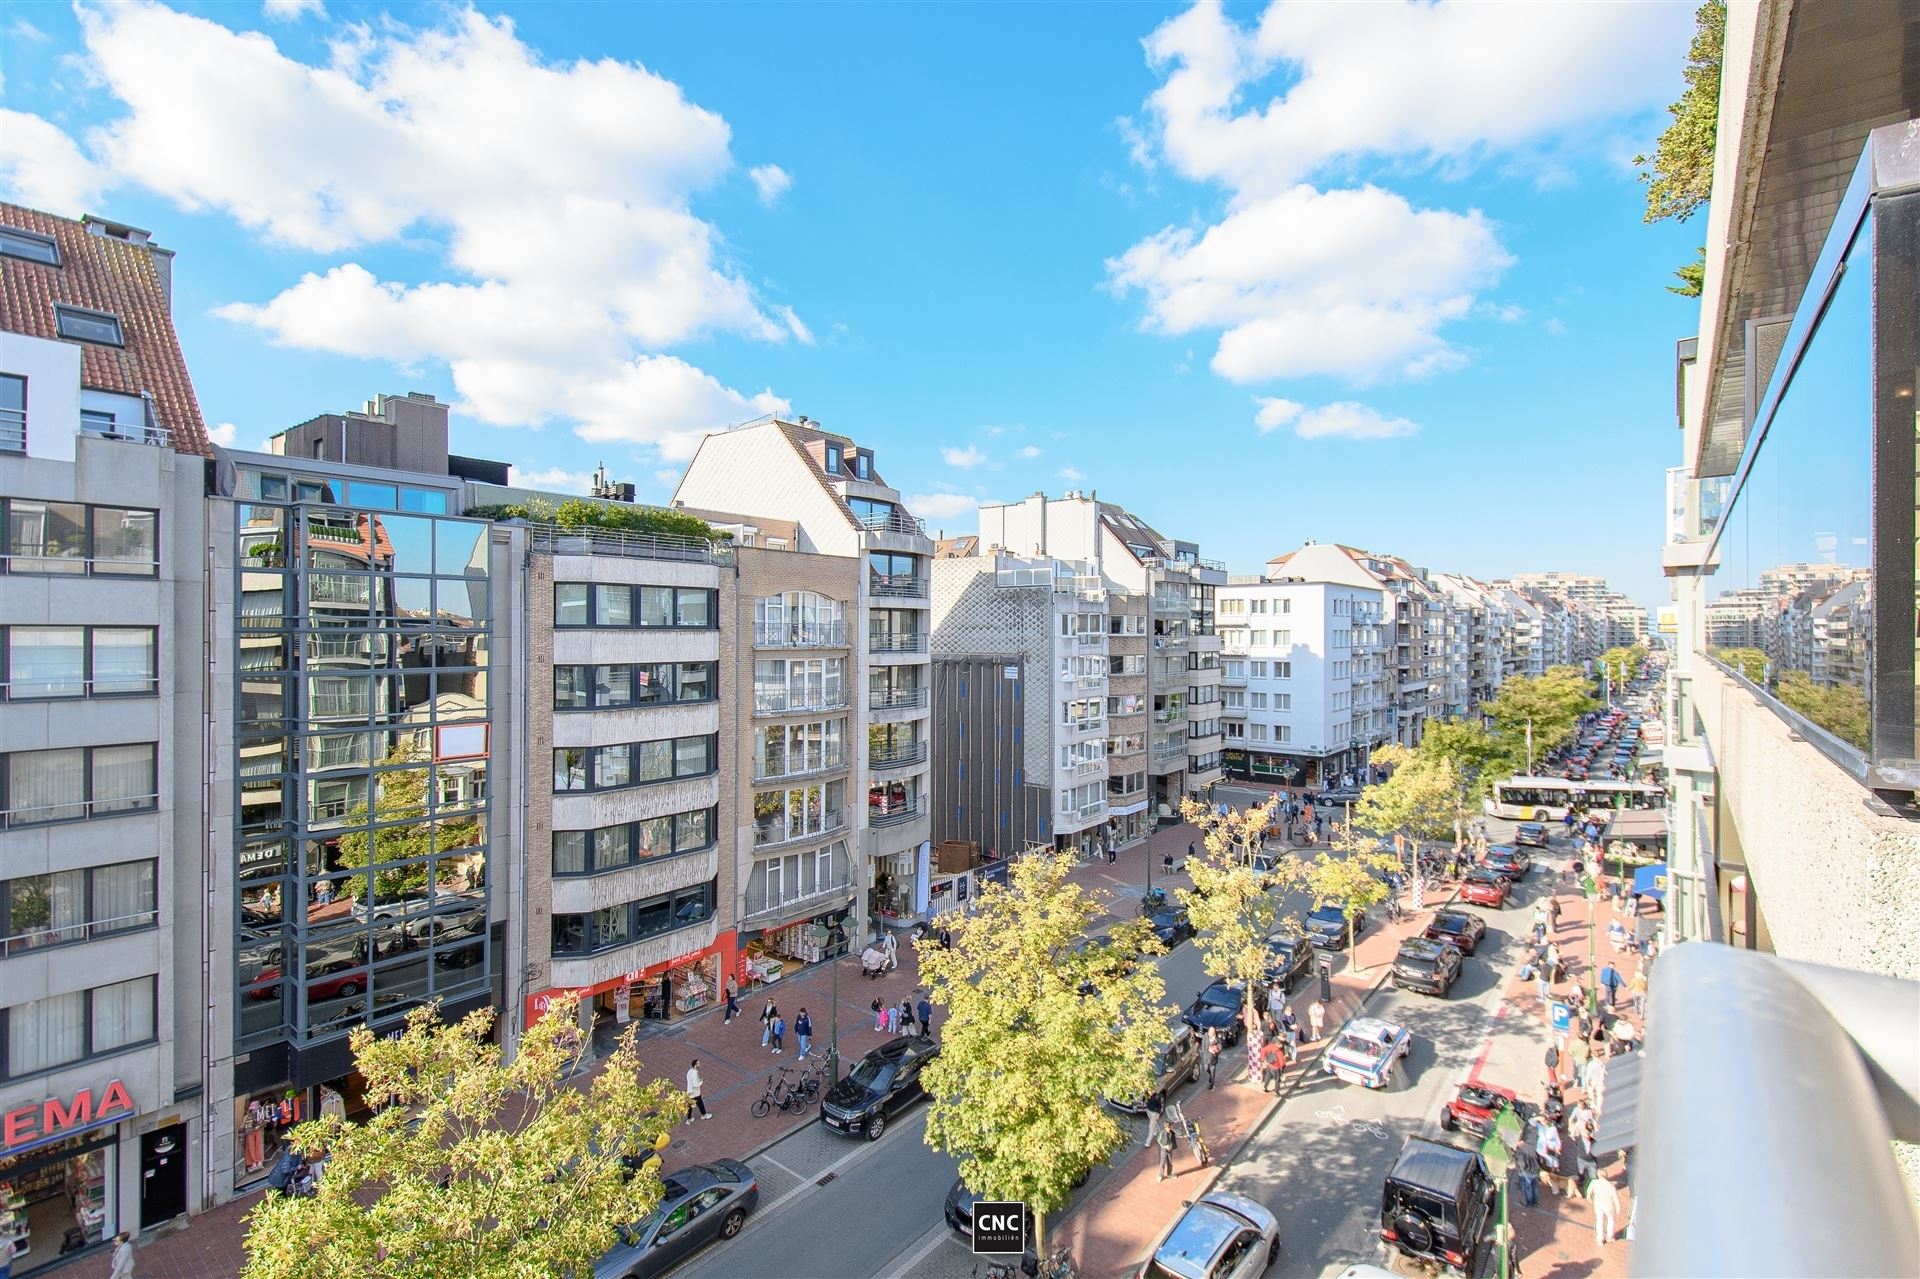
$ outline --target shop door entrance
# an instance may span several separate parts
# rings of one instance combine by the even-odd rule
[[[141,1185],[140,1226],[143,1231],[166,1222],[186,1212],[186,1141],[184,1124],[174,1124],[141,1136]]]

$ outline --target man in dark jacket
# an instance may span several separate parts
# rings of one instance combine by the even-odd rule
[[[1533,1144],[1523,1141],[1514,1152],[1513,1165],[1519,1177],[1522,1202],[1528,1206],[1536,1206],[1538,1201],[1538,1185],[1540,1170],[1539,1156]]]
[[[917,1006],[917,1013],[922,1035],[930,1039],[933,1034],[932,1018],[933,1008],[927,995],[922,994]]]

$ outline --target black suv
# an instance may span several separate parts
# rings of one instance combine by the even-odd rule
[[[1417,1137],[1407,1140],[1384,1183],[1379,1233],[1384,1246],[1409,1258],[1444,1264],[1463,1276],[1474,1276],[1489,1245],[1495,1184],[1482,1158],[1475,1152]]]
[[[1314,951],[1312,946],[1295,937],[1275,934],[1267,939],[1266,946],[1270,960],[1265,976],[1269,986],[1276,981],[1281,983],[1285,994],[1291,995],[1299,983],[1311,975],[1314,969]]]
[[[1226,1046],[1237,1044],[1244,1032],[1243,1012],[1245,993],[1239,986],[1217,980],[1199,993],[1182,1016],[1182,1020],[1202,1037],[1208,1029],[1218,1029]]]
[[[822,1121],[827,1127],[850,1135],[864,1133],[869,1140],[877,1140],[885,1129],[889,1115],[924,1094],[920,1081],[921,1068],[939,1052],[935,1041],[924,1037],[898,1037],[869,1052],[852,1069],[847,1076],[829,1088],[822,1102]]]
[[[1365,929],[1366,923],[1364,914],[1357,919],[1350,918],[1338,905],[1320,905],[1305,917],[1304,926],[1309,942],[1316,947],[1346,948],[1350,946]]]
[[[1448,943],[1421,937],[1405,940],[1400,947],[1392,971],[1393,982],[1398,988],[1445,997],[1459,976],[1463,961],[1459,949]]]

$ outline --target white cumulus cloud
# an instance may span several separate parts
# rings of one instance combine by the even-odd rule
[[[1295,435],[1302,439],[1343,438],[1357,440],[1381,440],[1411,435],[1419,429],[1416,423],[1405,418],[1386,415],[1367,405],[1346,400],[1311,409],[1283,399],[1263,398],[1255,422],[1263,434],[1291,423]]]
[[[226,447],[231,447],[235,444],[237,437],[237,426],[230,422],[223,422],[207,429],[207,436],[213,443]]]
[[[1083,473],[1073,466],[1068,466],[1061,469],[1058,473],[1060,478],[1069,482],[1076,482],[1085,478]]]
[[[320,65],[296,60],[261,32],[242,32],[144,0],[79,7],[85,66],[125,110],[86,135],[84,152],[52,124],[30,116],[0,122],[0,183],[69,210],[93,204],[105,174],[158,193],[185,209],[221,212],[266,241],[346,259],[306,274],[271,297],[226,304],[217,313],[292,348],[448,367],[467,414],[503,426],[565,421],[590,440],[620,439],[683,457],[700,431],[787,405],[778,395],[736,391],[664,350],[719,331],[771,342],[812,339],[793,309],[763,300],[732,263],[721,232],[693,210],[693,200],[733,167],[729,124],[644,65],[612,58],[548,61],[519,38],[511,19],[455,9],[422,29],[389,22],[346,30]],[[414,258],[389,279],[356,258],[371,246],[394,246]]]
[[[538,490],[586,494],[593,488],[593,474],[588,472],[573,472],[557,467],[534,470],[524,470],[514,465],[511,476],[511,484],[515,487]]]
[[[1019,457],[1030,460],[1042,456],[1042,449],[1037,446],[1031,445],[1022,447],[1019,451]]]
[[[293,21],[307,15],[324,18],[327,14],[322,0],[263,0],[263,15],[271,20],[282,21]]]
[[[944,447],[940,450],[943,460],[949,465],[959,469],[972,469],[987,462],[987,455],[975,445],[967,445],[963,447]]]
[[[950,519],[975,512],[982,500],[961,493],[937,492],[907,496],[905,500],[907,509],[922,519]]]
[[[771,205],[792,186],[793,180],[789,173],[776,164],[763,164],[749,169],[749,176],[755,186],[759,198],[762,203]]]
[[[1268,433],[1297,419],[1304,410],[1304,406],[1296,402],[1276,397],[1255,397],[1258,408],[1255,419],[1256,425],[1262,434]]]

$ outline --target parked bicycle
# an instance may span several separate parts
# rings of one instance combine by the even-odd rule
[[[1164,1120],[1177,1136],[1188,1143],[1201,1167],[1210,1165],[1210,1152],[1197,1122],[1188,1119],[1179,1103],[1171,1103],[1165,1108]]]
[[[1041,1269],[1041,1279],[1077,1279],[1077,1274],[1072,1261],[1070,1251],[1067,1245],[1060,1245],[1049,1254]]]
[[[751,1112],[755,1118],[765,1117],[776,1106],[791,1113],[800,1113],[807,1108],[808,1100],[785,1078],[792,1073],[789,1067],[782,1066],[777,1068],[777,1075],[770,1075],[763,1096],[752,1103]]]
[[[815,1066],[810,1065],[803,1069],[800,1075],[793,1085],[793,1089],[801,1096],[804,1105],[812,1105],[818,1100],[823,1088],[823,1078]]]

